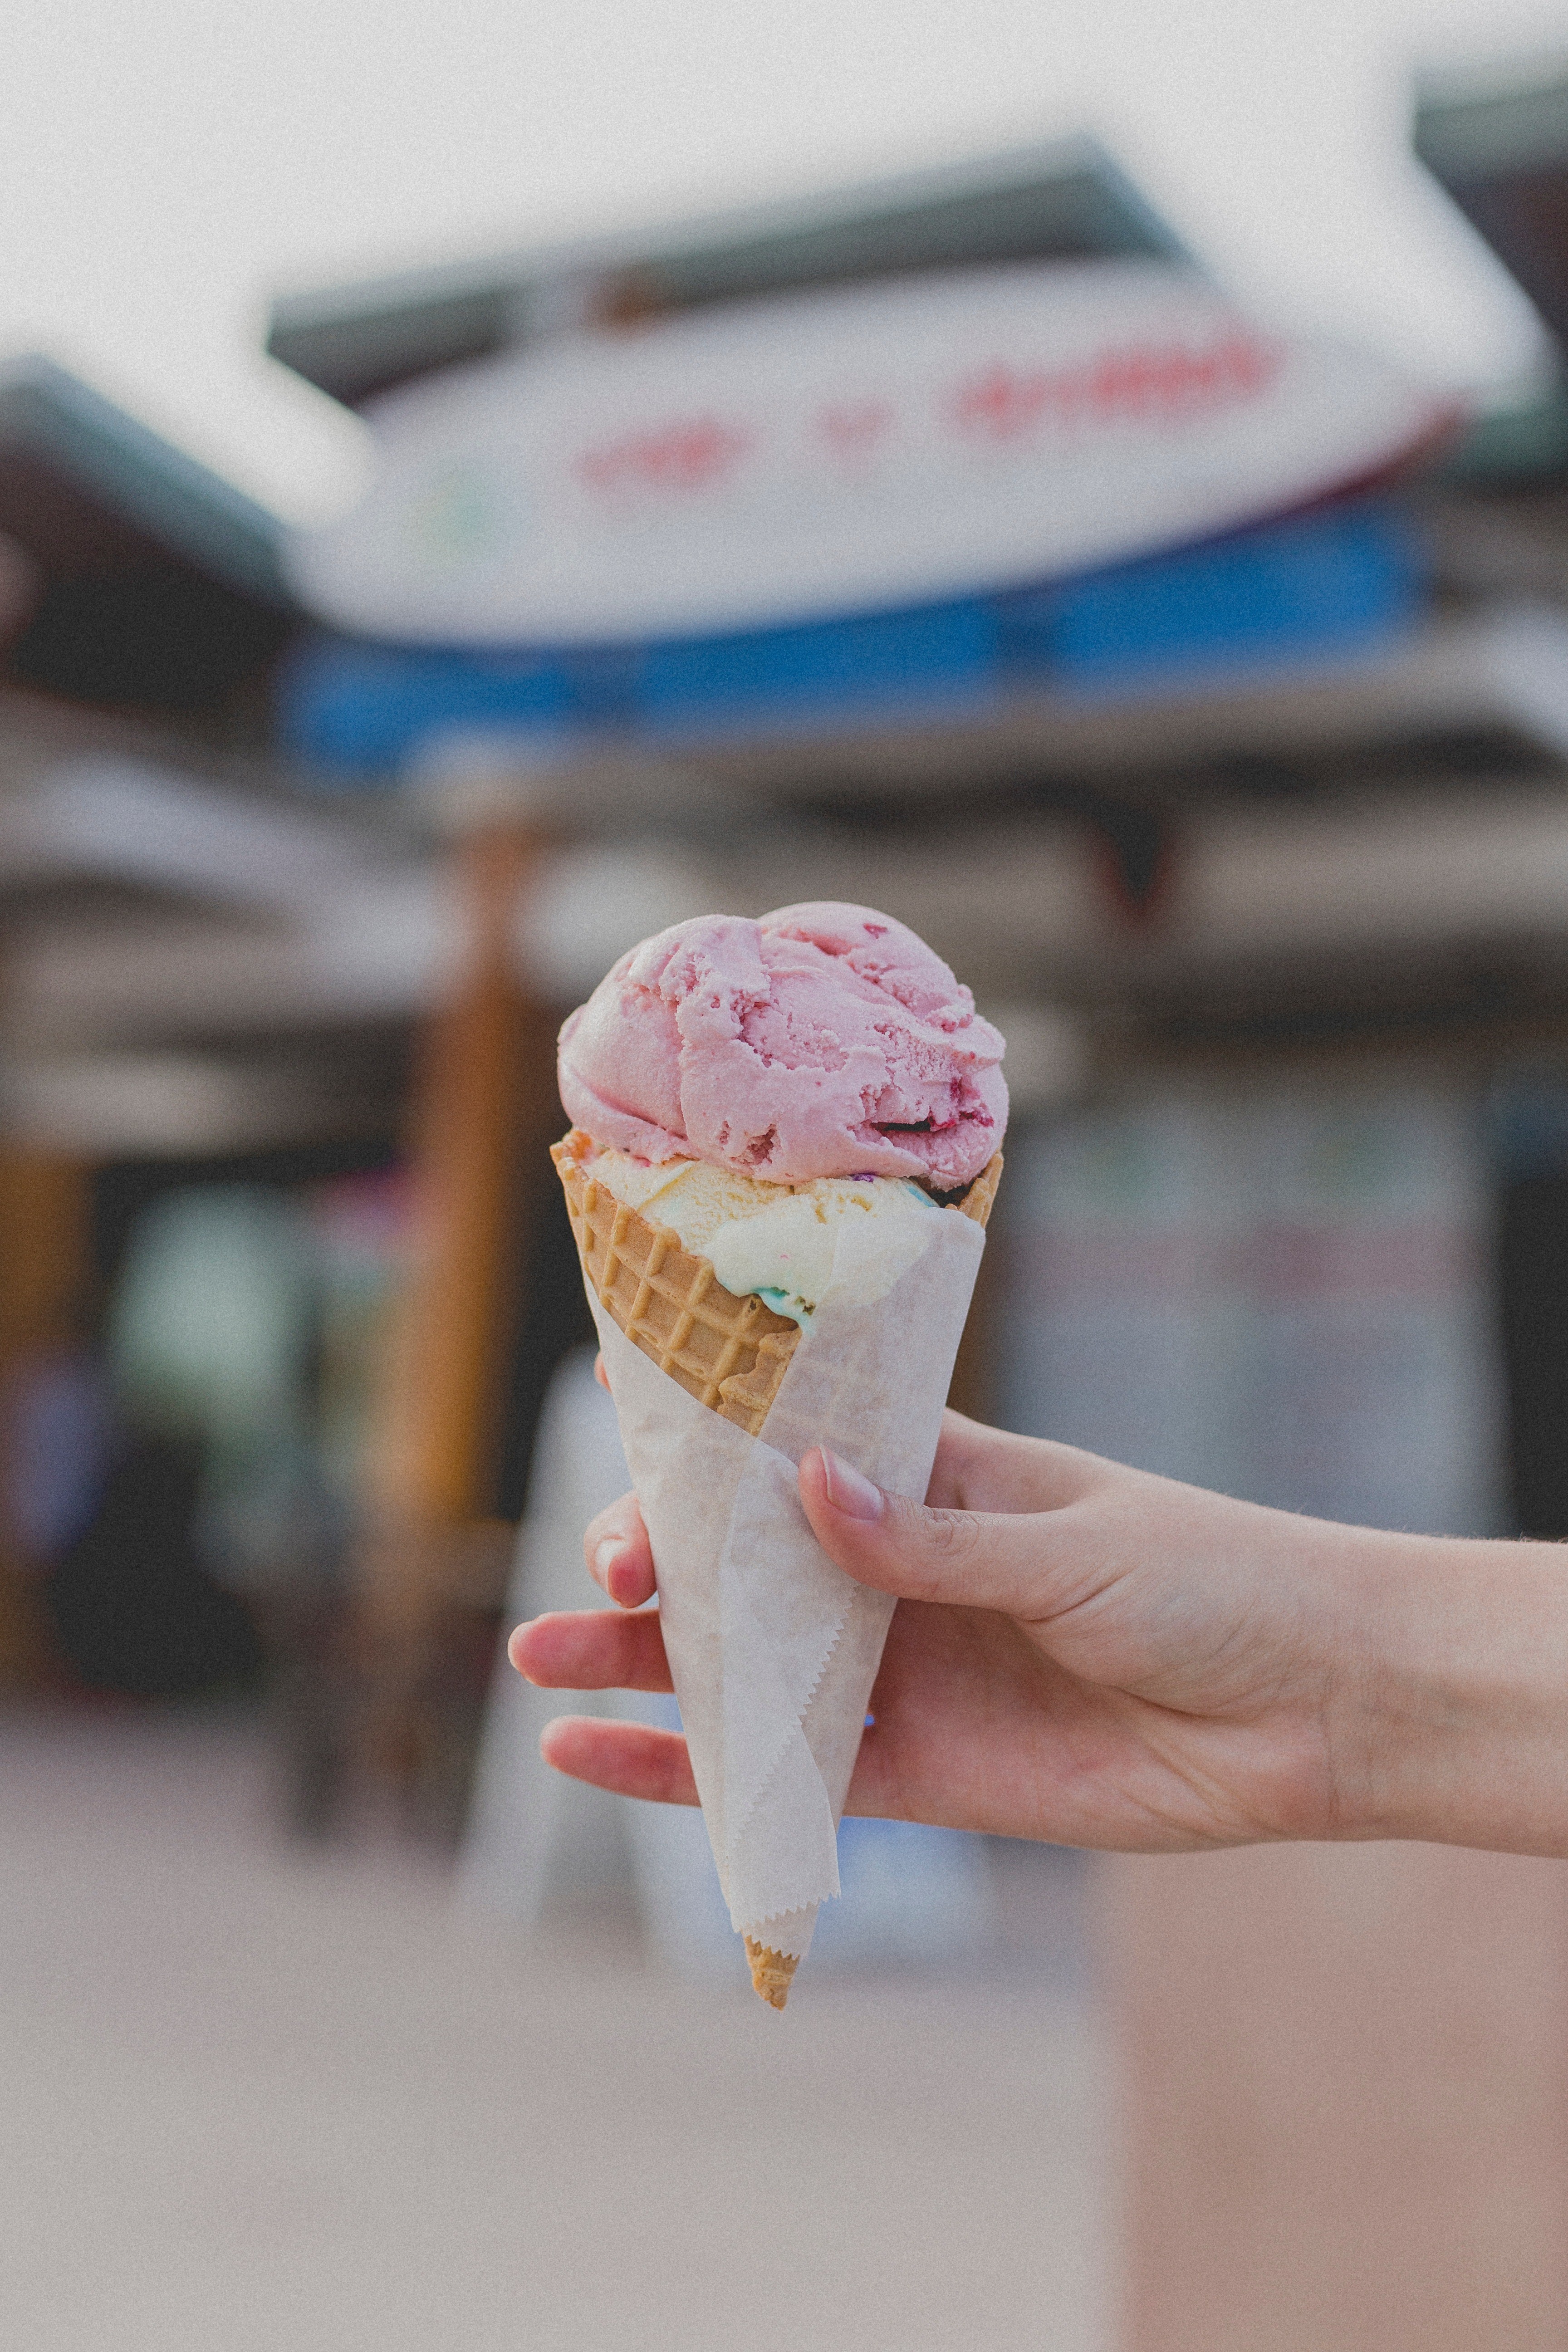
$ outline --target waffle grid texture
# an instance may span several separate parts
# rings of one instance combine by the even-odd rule
[[[595,1147],[581,1130],[574,1129],[552,1149],[584,1274],[600,1303],[638,1349],[706,1407],[752,1435],[759,1435],[801,1335],[799,1325],[770,1309],[756,1296],[736,1297],[719,1284],[710,1262],[685,1250],[673,1232],[618,1201],[583,1164]],[[953,1209],[984,1226],[990,1213],[1003,1165],[998,1151]]]

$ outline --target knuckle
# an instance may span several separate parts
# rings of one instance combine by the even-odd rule
[[[925,1511],[923,1517],[927,1552],[933,1565],[944,1577],[965,1572],[974,1559],[976,1546],[974,1523],[965,1513],[941,1507]]]

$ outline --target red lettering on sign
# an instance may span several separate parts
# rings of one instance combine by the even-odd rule
[[[968,436],[999,441],[1020,438],[1045,424],[1059,426],[1113,423],[1118,420],[1159,421],[1254,396],[1274,378],[1282,362],[1279,348],[1257,337],[1234,331],[1207,347],[1137,345],[1111,349],[1071,368],[1052,371],[1018,369],[999,361],[962,384],[948,404],[952,421]]]
[[[588,488],[604,493],[634,488],[689,491],[707,488],[731,471],[751,446],[751,436],[711,416],[678,422],[644,433],[634,434],[580,454],[574,468]]]

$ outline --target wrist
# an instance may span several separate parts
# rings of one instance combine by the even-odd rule
[[[1359,1539],[1336,1690],[1334,1748],[1342,1836],[1363,1838],[1409,1838],[1542,1854],[1568,1855],[1568,1548],[1549,1544],[1368,1534]]]

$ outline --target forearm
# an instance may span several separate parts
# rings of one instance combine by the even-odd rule
[[[1369,1538],[1348,1581],[1354,1597],[1335,1706],[1335,1768],[1345,1834],[1363,1837],[1405,1837],[1537,1854],[1568,1856],[1568,1546],[1379,1536]]]

